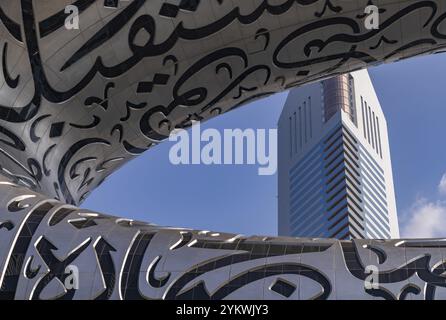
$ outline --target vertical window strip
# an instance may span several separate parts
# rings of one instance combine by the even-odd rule
[[[379,154],[378,142],[378,138],[376,126],[376,117],[373,111],[373,124],[375,140],[375,144],[376,148],[375,149],[377,154]]]
[[[306,102],[305,100],[303,104],[304,108],[304,127],[305,141],[305,145],[307,142],[307,107]]]
[[[375,145],[373,135],[372,117],[371,109],[369,105],[368,108],[368,114],[370,133],[370,138],[369,143],[371,139],[372,147],[375,148]]]
[[[362,95],[361,97],[361,101],[362,111],[363,127],[364,134],[364,138],[367,139],[366,128],[366,122],[364,108],[364,101]]]
[[[300,141],[300,149],[302,149],[302,143],[303,145],[302,137],[303,139],[302,132],[302,111],[300,106],[299,108],[299,125]]]
[[[294,112],[294,149],[296,154],[297,152],[297,135],[298,137],[297,131],[297,127],[296,112]]]
[[[365,120],[367,127],[367,140],[370,144],[370,136],[369,119],[369,113],[367,111],[367,101],[364,101],[365,115]]]
[[[312,120],[312,111],[311,96],[308,97],[309,111],[309,118],[310,134],[310,139],[311,139],[313,135]]]
[[[376,130],[375,119],[375,115],[373,111],[372,112],[371,120],[371,124],[373,131],[373,147],[376,151],[378,149],[377,146],[377,137]]]
[[[377,125],[378,136],[379,142],[379,150],[380,156],[382,159],[382,152],[381,139],[380,132],[379,119],[380,118],[376,117]]]
[[[292,120],[290,116],[289,119],[289,130],[290,146],[290,158],[292,158],[293,144],[292,126]]]
[[[324,86],[323,86],[322,82],[320,82],[321,94],[321,111],[322,123],[324,123],[326,122],[325,115],[325,99],[324,94],[325,94],[324,90]]]

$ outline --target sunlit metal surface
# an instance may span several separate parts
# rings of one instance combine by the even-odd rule
[[[192,0],[76,1],[80,13],[78,30],[67,30],[65,8],[71,1],[0,0],[1,69],[0,78],[0,162],[2,172],[0,228],[0,298],[35,299],[150,299],[219,299],[226,298],[249,299],[367,299],[442,298],[444,294],[444,240],[338,241],[334,240],[250,237],[159,227],[88,212],[75,207],[110,174],[126,162],[166,138],[171,130],[190,126],[192,120],[206,120],[256,99],[302,84],[383,62],[391,62],[421,54],[440,52],[446,45],[446,2],[442,0],[423,1],[407,0],[356,1],[336,0],[222,0],[208,1]],[[374,2],[380,8],[380,29],[366,30],[364,8]],[[66,290],[67,265],[77,266],[80,272],[79,289]],[[378,268],[378,285],[366,288],[370,265]]]

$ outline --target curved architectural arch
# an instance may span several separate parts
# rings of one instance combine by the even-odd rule
[[[391,62],[421,54],[440,52],[446,45],[446,5],[443,0],[417,0],[379,1],[380,28],[369,30],[365,27],[365,7],[374,3],[369,0],[262,0],[255,1],[143,0],[123,1],[81,0],[74,2],[79,12],[79,29],[67,29],[64,22],[71,17],[57,0],[46,1],[45,5],[29,0],[21,0],[19,6],[0,0],[1,67],[0,88],[0,138],[1,192],[0,239],[9,245],[0,247],[0,298],[35,299],[174,299],[271,298],[316,299],[369,298],[405,299],[409,295],[429,299],[444,297],[444,240],[339,241],[327,239],[260,238],[160,227],[85,211],[75,207],[112,172],[129,160],[165,139],[171,130],[190,126],[192,120],[205,120],[231,110],[255,99],[306,83],[383,62]],[[79,290],[67,290],[65,269],[69,264],[80,268]],[[379,286],[363,287],[371,265],[378,265]]]

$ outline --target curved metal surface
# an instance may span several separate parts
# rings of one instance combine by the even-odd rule
[[[446,3],[442,0],[380,0],[268,0],[243,1],[155,0],[111,1],[77,0],[80,30],[66,30],[64,8],[70,1],[50,0],[45,2],[26,0],[15,2],[0,0],[1,69],[0,86],[0,162],[2,173],[1,191],[0,239],[9,245],[0,247],[0,298],[34,299],[183,298],[245,298],[334,299],[357,298],[443,298],[444,240],[339,241],[334,240],[244,237],[232,235],[158,227],[88,212],[72,206],[80,203],[103,179],[130,159],[165,139],[172,129],[189,127],[191,120],[205,120],[233,109],[255,99],[295,86],[382,62],[391,62],[420,54],[439,52],[446,46]],[[380,9],[380,29],[366,30],[364,8],[374,2]],[[64,272],[68,265],[79,266],[79,290],[67,290],[62,285],[67,276]],[[368,290],[363,285],[372,265],[378,268],[378,286]]]

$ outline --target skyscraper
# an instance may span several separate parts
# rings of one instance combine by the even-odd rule
[[[399,233],[386,120],[367,71],[361,70],[291,90],[279,120],[278,126],[279,144],[278,149],[279,235],[288,236],[319,237],[330,237],[342,239],[359,238],[399,238]]]

